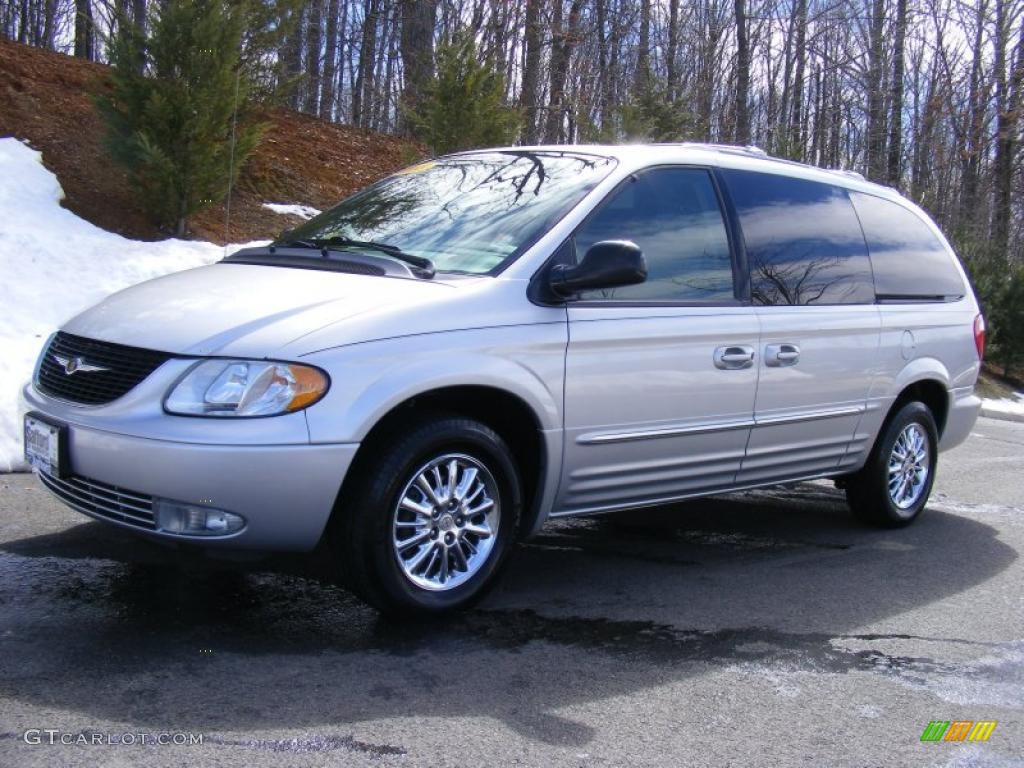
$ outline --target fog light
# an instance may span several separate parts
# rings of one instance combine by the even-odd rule
[[[245,520],[241,516],[224,510],[165,499],[158,498],[154,499],[154,511],[158,530],[165,533],[199,536],[222,536],[237,532],[245,526]]]

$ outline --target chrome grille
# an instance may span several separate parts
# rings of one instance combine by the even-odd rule
[[[153,500],[151,496],[83,477],[75,476],[59,478],[40,472],[39,476],[46,487],[68,505],[84,513],[127,524],[148,530],[156,530],[156,525],[153,512]]]
[[[84,338],[58,331],[43,354],[37,373],[36,383],[41,392],[71,402],[93,405],[111,402],[131,390],[171,356],[166,353]],[[63,361],[74,361],[78,368],[70,373]]]

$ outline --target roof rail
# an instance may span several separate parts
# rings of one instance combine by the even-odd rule
[[[702,142],[684,141],[682,142],[664,142],[664,144],[689,147],[706,150],[754,156],[761,158],[766,158],[771,159],[767,152],[761,148],[754,145],[736,145],[720,143]]]
[[[770,155],[763,149],[754,145],[736,145],[717,143],[695,142],[676,142],[677,146],[684,146],[742,156],[754,157],[778,163],[826,172],[861,181],[868,181],[862,173],[846,169],[828,169],[797,161]]]
[[[867,181],[865,177],[862,173],[856,171],[845,169],[825,169],[832,173],[863,181]]]

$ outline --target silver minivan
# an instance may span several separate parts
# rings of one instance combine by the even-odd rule
[[[350,589],[386,613],[427,614],[470,605],[493,583],[515,540],[535,534],[550,518],[636,509],[709,494],[817,478],[835,478],[858,518],[873,525],[904,526],[919,516],[930,494],[938,453],[965,440],[980,409],[974,388],[984,345],[984,322],[964,271],[943,235],[923,212],[895,191],[850,175],[772,159],[751,147],[681,145],[515,147],[457,154],[412,166],[361,191],[265,247],[242,249],[214,265],[169,275],[117,293],[66,323],[43,349],[32,382],[25,386],[25,455],[45,486],[73,509],[149,538],[208,550],[301,551],[324,554]]]

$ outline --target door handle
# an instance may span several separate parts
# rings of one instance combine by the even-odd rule
[[[754,348],[749,346],[723,346],[715,349],[713,358],[715,366],[720,369],[729,370],[733,370],[749,368],[753,365],[755,354]]]
[[[790,343],[768,344],[765,349],[765,365],[771,367],[781,367],[794,365],[799,361],[800,355],[800,350],[797,345]]]

